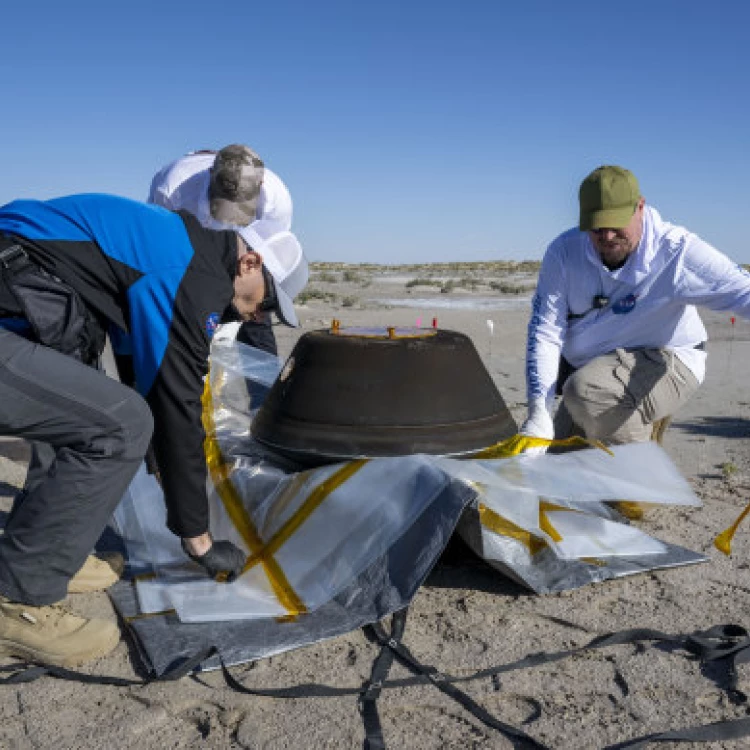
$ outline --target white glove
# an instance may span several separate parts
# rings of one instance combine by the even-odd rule
[[[550,440],[554,438],[554,428],[552,418],[543,401],[537,401],[530,404],[527,418],[521,427],[519,434],[529,437],[541,438]],[[523,455],[532,456],[544,454],[548,450],[546,446],[530,447],[525,450]]]

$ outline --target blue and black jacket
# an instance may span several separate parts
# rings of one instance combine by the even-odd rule
[[[232,301],[237,258],[237,238],[233,232],[205,230],[189,213],[173,213],[162,208],[115,196],[87,194],[42,201],[17,200],[0,208],[0,231],[18,241],[34,262],[75,289],[97,317],[130,334],[137,390],[146,398],[154,417],[154,447],[168,507],[169,529],[183,537],[200,535],[208,529],[208,512],[201,404],[203,377],[207,373],[210,333]]]

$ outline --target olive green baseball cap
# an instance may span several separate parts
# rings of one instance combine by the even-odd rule
[[[611,229],[619,229],[628,225],[636,209],[641,196],[637,179],[631,172],[618,166],[605,165],[598,168],[589,174],[583,181],[579,190],[580,218],[579,225],[580,231],[586,231],[604,228]]]

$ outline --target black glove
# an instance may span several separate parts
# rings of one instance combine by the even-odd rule
[[[228,540],[214,541],[208,551],[200,556],[192,555],[186,548],[183,540],[182,545],[183,549],[188,556],[203,567],[211,578],[221,576],[221,580],[232,583],[241,573],[247,559],[246,554]]]

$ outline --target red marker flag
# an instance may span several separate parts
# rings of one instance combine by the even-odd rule
[[[731,324],[734,325],[735,323],[735,317],[733,316],[731,317],[730,318]]]

